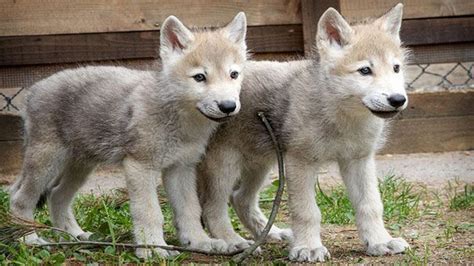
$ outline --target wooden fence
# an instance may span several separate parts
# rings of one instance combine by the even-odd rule
[[[329,7],[335,7],[351,22],[369,16],[379,16],[400,1],[392,0],[381,1],[371,0],[272,0],[260,1],[178,0],[172,1],[136,0],[132,1],[88,0],[51,0],[47,1],[31,0],[0,0],[0,93],[9,97],[21,88],[64,68],[76,67],[80,63],[109,64],[116,61],[134,68],[144,68],[157,57],[160,23],[170,14],[176,15],[188,25],[213,26],[229,21],[238,11],[246,12],[248,19],[248,46],[256,59],[281,59],[303,55],[312,49],[318,18]],[[410,107],[394,123],[391,140],[384,152],[395,153],[443,151],[474,149],[474,97],[472,91],[410,94]],[[474,1],[458,0],[405,0],[404,19],[401,34],[401,40],[413,50],[413,63],[474,62]],[[0,172],[18,168],[21,161],[21,120],[15,112],[8,114],[0,113]],[[4,105],[0,96],[0,109]],[[13,101],[20,102],[21,95]]]

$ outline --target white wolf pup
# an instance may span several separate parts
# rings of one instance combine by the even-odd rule
[[[260,110],[266,114],[284,148],[285,155],[292,232],[274,227],[269,236],[276,239],[287,238],[292,239],[289,259],[297,261],[323,261],[330,256],[320,237],[321,213],[315,201],[315,180],[319,166],[329,161],[337,161],[355,211],[358,231],[369,255],[379,255],[399,253],[410,247],[402,238],[393,238],[384,227],[382,203],[378,189],[375,171],[374,154],[384,141],[384,130],[388,123],[384,118],[392,117],[407,107],[407,97],[404,85],[404,61],[406,52],[401,46],[399,35],[402,18],[402,4],[398,4],[386,14],[374,20],[350,26],[336,10],[330,8],[322,16],[318,24],[317,43],[318,59],[285,63],[267,62],[248,62],[241,96],[242,110],[239,115],[219,127],[209,144],[204,161],[199,166],[198,180],[203,211],[203,219],[212,236],[237,246],[247,246],[246,241],[233,231],[227,212],[227,201],[229,197],[242,222],[255,236],[259,235],[267,221],[258,206],[258,193],[270,169],[275,163],[274,149],[267,132],[256,115]]]
[[[25,153],[22,173],[11,189],[11,210],[13,214],[32,221],[35,206],[42,193],[46,193],[52,221],[55,226],[81,238],[88,238],[90,234],[80,228],[73,214],[71,203],[76,192],[85,181],[90,172],[100,163],[122,163],[126,171],[126,181],[129,193],[135,241],[140,244],[151,244],[166,245],[163,236],[163,218],[157,196],[157,179],[161,176],[173,209],[179,209],[175,216],[175,222],[182,244],[205,250],[227,250],[226,242],[209,238],[202,228],[200,221],[201,210],[196,192],[195,165],[204,153],[208,140],[220,121],[237,114],[240,108],[239,96],[242,79],[241,73],[246,57],[246,16],[240,12],[227,26],[213,31],[207,30],[192,32],[173,16],[167,18],[161,28],[160,51],[162,70],[137,71],[119,67],[88,67],[60,72],[33,85],[28,96],[25,115]],[[151,255],[153,251],[165,257],[177,253],[160,249],[137,249],[137,255],[144,257]],[[30,242],[43,241],[34,233],[25,240]],[[188,227],[184,227],[182,221],[193,221]]]

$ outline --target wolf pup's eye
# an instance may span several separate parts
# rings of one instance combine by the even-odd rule
[[[400,69],[400,65],[397,64],[393,66],[393,69],[395,73],[399,73]]]
[[[206,78],[204,74],[197,74],[193,76],[192,76],[196,82],[201,82],[206,81]]]
[[[233,71],[230,73],[230,77],[233,79],[237,79],[239,75],[239,72],[235,71]]]
[[[361,75],[371,75],[372,73],[372,71],[370,67],[363,67],[357,70]]]

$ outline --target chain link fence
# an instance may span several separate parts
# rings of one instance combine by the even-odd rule
[[[407,87],[408,91],[419,90],[427,90],[427,91],[439,89],[451,89],[471,87],[474,86],[473,70],[474,64],[473,62],[463,62],[465,63],[441,64],[421,64],[409,65],[406,73]]]
[[[473,72],[474,62],[461,62],[463,63],[443,64],[417,64],[407,66],[406,76],[407,84],[407,91],[413,91],[419,90],[428,91],[463,88],[474,88],[474,83]],[[11,112],[16,113],[22,110],[23,103],[24,87],[17,89],[0,90],[0,113],[6,113]]]
[[[13,100],[15,100],[19,94],[23,92],[25,88],[23,87],[19,89],[13,94],[14,95],[9,96],[1,92],[0,93],[0,98],[3,97],[4,102],[3,102],[3,107],[0,108],[0,112],[5,111],[20,111],[19,107],[16,106],[16,103],[13,103]],[[0,104],[1,107],[2,105],[2,104]]]

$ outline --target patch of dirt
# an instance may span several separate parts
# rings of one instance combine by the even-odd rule
[[[355,225],[342,225],[322,224],[322,239],[331,254],[330,264],[401,264],[472,264],[474,260],[474,209],[459,211],[448,211],[441,209],[424,215],[418,219],[414,219],[402,225],[391,222],[386,224],[394,237],[403,236],[411,246],[411,250],[403,254],[391,255],[377,257],[366,255],[362,244],[359,239]],[[288,264],[288,243],[267,243],[262,247],[263,253],[250,259],[248,263],[252,264],[267,263],[279,263]],[[192,254],[184,262],[203,263],[221,263],[228,262],[230,258],[224,257],[209,257],[204,255]],[[285,216],[278,219],[279,221],[288,220]],[[249,235],[244,233],[245,238]]]
[[[331,262],[340,263],[410,263],[443,263],[453,264],[470,263],[474,262],[474,224],[471,223],[474,219],[474,212],[472,211],[450,212],[444,214],[442,218],[438,217],[423,217],[419,219],[411,221],[399,230],[391,230],[394,236],[403,236],[409,243],[412,250],[404,254],[379,257],[373,257],[365,254],[363,246],[359,240],[355,226],[346,226],[344,227],[332,225],[325,226],[322,237],[332,255]]]

